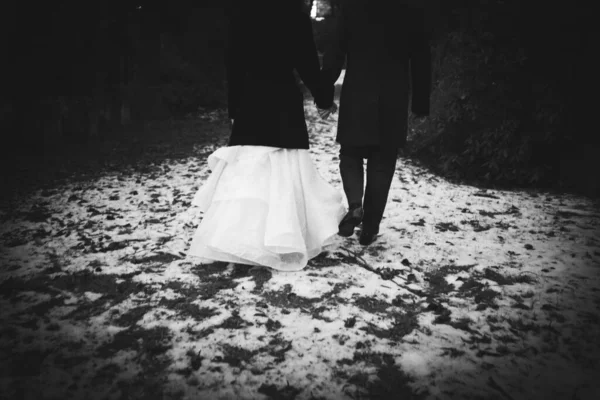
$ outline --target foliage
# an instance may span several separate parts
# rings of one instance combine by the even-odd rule
[[[429,139],[415,138],[418,145],[414,154],[433,160],[434,166],[449,177],[470,179],[509,186],[551,186],[560,180],[562,160],[566,155],[580,152],[587,144],[579,137],[570,117],[574,111],[570,100],[577,96],[576,77],[568,73],[574,69],[573,45],[579,30],[555,33],[549,21],[541,21],[537,31],[526,30],[531,14],[514,2],[499,2],[489,1],[481,7],[468,10],[451,10],[452,1],[445,12],[449,15],[440,34],[432,44],[435,63],[434,87],[432,97],[431,131],[420,131]],[[568,16],[561,16],[561,25],[572,23]],[[559,11],[546,8],[545,12],[557,16]],[[582,175],[584,171],[579,170],[575,175]],[[553,43],[551,48],[545,41]]]
[[[528,184],[539,183],[544,179],[551,168],[547,159],[538,159],[539,165],[533,165],[536,144],[541,139],[539,130],[523,131],[529,121],[549,125],[556,118],[556,114],[546,109],[534,110],[530,120],[526,114],[528,93],[528,88],[520,83],[531,78],[522,76],[526,57],[522,51],[499,52],[494,43],[492,34],[488,33],[483,40],[467,33],[452,32],[446,35],[437,45],[438,54],[442,51],[446,53],[439,62],[436,82],[432,96],[433,108],[432,119],[439,135],[440,165],[443,171],[452,176],[481,179],[498,183]],[[545,132],[548,139],[555,141],[560,132]]]
[[[161,74],[160,95],[172,115],[180,115],[195,111],[200,107],[219,107],[226,104],[226,95],[223,82],[223,74],[221,62],[222,55],[216,60],[209,60],[202,65],[197,65],[185,59],[175,44],[164,45],[161,54],[160,76]]]

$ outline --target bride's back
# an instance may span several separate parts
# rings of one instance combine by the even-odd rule
[[[300,30],[298,26],[302,17],[301,7],[296,5],[302,3],[295,0],[269,0],[258,2],[250,2],[242,0],[232,8],[230,15],[230,39],[234,44],[234,48],[237,53],[235,57],[244,64],[237,66],[255,73],[266,73],[274,75],[290,71],[293,67],[293,58],[295,43],[298,39],[297,35]]]

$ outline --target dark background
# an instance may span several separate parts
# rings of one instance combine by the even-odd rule
[[[65,0],[36,4],[24,3],[2,12],[4,48],[0,117],[3,186],[6,191],[35,179],[54,167],[67,172],[76,165],[67,161],[84,153],[89,160],[109,143],[111,148],[123,148],[144,140],[150,122],[189,119],[202,112],[226,107],[226,84],[223,61],[227,2],[223,0],[130,1],[87,2]],[[499,1],[449,0],[402,0],[427,8],[432,31],[432,53],[434,57],[434,87],[432,95],[432,114],[428,122],[410,121],[407,155],[419,159],[447,177],[495,187],[538,187],[597,196],[600,192],[598,146],[594,144],[594,89],[593,46],[590,39],[590,9],[576,8],[567,3],[513,0]],[[332,20],[338,6],[335,0],[319,1],[320,20],[313,21],[316,44],[321,52],[331,36]],[[161,133],[166,141],[171,134],[167,124]],[[305,0],[307,11],[313,1]]]

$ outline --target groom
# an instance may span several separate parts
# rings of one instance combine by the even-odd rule
[[[364,0],[342,0],[336,23],[335,35],[323,58],[322,76],[324,87],[328,88],[328,103],[333,104],[335,82],[339,77],[345,61],[347,65],[341,93],[338,126],[336,141],[340,144],[340,171],[344,189],[349,205],[349,211],[339,225],[339,235],[346,237],[352,236],[355,227],[362,223],[362,231],[358,242],[363,245],[368,245],[374,241],[378,234],[394,172],[399,149],[406,144],[409,92],[411,92],[411,108],[414,115],[420,117],[428,116],[431,84],[431,56],[425,18],[425,9],[414,1]],[[363,159],[367,160],[366,187],[364,190]],[[321,117],[327,118],[331,111],[320,110]]]

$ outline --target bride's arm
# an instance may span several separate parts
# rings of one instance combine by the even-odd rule
[[[416,115],[421,116],[425,116],[429,115],[430,107],[430,95],[432,83],[432,65],[430,43],[430,34],[425,20],[426,16],[424,9],[413,9],[411,16],[413,24],[413,28],[410,33],[409,43],[410,51],[410,69],[412,92],[412,112]]]
[[[301,13],[298,18],[299,28],[297,39],[298,39],[297,48],[294,52],[295,56],[294,65],[303,82],[310,91],[314,98],[318,108],[328,108],[332,104],[325,104],[323,93],[323,88],[321,84],[320,67],[317,51],[313,36],[311,21],[307,14]]]

